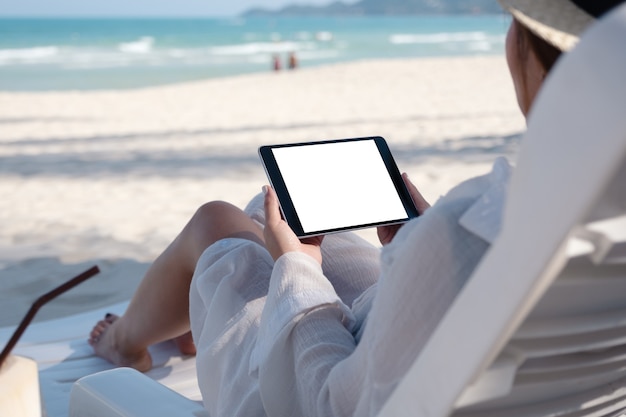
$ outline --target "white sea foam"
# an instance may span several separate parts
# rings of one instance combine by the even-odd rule
[[[59,47],[53,46],[32,48],[0,50],[0,67],[32,65],[43,65],[68,70],[84,70],[148,66],[227,66],[233,64],[266,64],[274,54],[284,54],[295,51],[301,60],[313,61],[319,59],[330,59],[339,56],[338,48],[322,48],[314,41],[255,42],[218,46],[206,46],[190,48],[155,48],[153,38],[145,37],[135,41],[104,47]]]
[[[118,49],[122,52],[129,53],[133,53],[144,54],[148,53],[152,50],[154,43],[154,38],[149,36],[145,36],[131,42],[121,43],[118,45]]]
[[[41,46],[41,47],[7,49],[0,49],[0,65],[17,64],[40,63],[58,55],[60,49],[56,46]]]
[[[252,42],[248,43],[210,47],[210,53],[217,55],[253,55],[258,54],[281,53],[292,51],[307,50],[311,50],[316,48],[316,44],[312,42]]]

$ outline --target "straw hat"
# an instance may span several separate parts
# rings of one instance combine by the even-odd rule
[[[498,0],[503,8],[509,12],[522,24],[536,35],[563,51],[567,51],[574,47],[583,31],[600,16],[614,6],[625,1],[581,0]]]

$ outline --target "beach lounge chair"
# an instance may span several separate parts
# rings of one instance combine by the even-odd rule
[[[618,416],[626,407],[626,161],[626,49],[626,5],[595,25],[583,38],[579,46],[560,63],[543,90],[530,121],[513,179],[501,233],[379,415],[384,416],[547,416]],[[48,417],[76,416],[201,416],[206,414],[200,405],[193,360],[175,356],[173,346],[156,346],[153,351],[157,368],[144,375],[128,369],[101,370],[111,367],[93,356],[85,342],[85,330],[104,314],[104,310],[32,326],[14,353],[38,359],[42,391]],[[126,306],[118,304],[111,312],[120,313]],[[6,340],[6,334],[0,331],[0,341]]]
[[[562,61],[543,90],[530,120],[512,181],[501,233],[381,412],[381,417],[422,416],[611,416],[626,415],[626,236],[626,7],[622,7],[586,33],[578,47]]]

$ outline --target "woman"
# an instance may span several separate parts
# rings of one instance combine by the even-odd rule
[[[198,379],[205,405],[212,415],[242,416],[261,415],[283,416],[304,415],[375,415],[420,351],[429,336],[497,234],[510,168],[504,160],[497,160],[491,173],[462,183],[430,208],[410,181],[404,177],[422,216],[398,228],[379,228],[382,252],[349,233],[299,241],[281,218],[274,191],[264,186],[264,196],[255,198],[244,212],[224,202],[209,203],[200,208],[177,238],[151,266],[123,317],[107,317],[95,326],[89,339],[97,354],[116,364],[147,370],[152,365],[147,346],[175,336],[183,353],[193,353],[197,347]],[[574,46],[578,34],[595,18],[622,1],[605,2],[574,0],[500,0],[514,18],[507,36],[506,53],[521,111],[527,116],[544,79],[560,54]],[[191,326],[193,343],[187,333]]]

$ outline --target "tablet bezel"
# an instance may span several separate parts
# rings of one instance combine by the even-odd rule
[[[282,215],[294,232],[300,238],[374,227],[385,225],[403,223],[419,215],[417,209],[403,180],[399,170],[385,139],[379,136],[324,140],[318,141],[267,145],[259,147],[258,152],[268,178],[277,195]],[[373,223],[353,225],[337,228],[307,232],[304,231],[284,180],[274,156],[272,150],[278,148],[317,145],[324,144],[346,142],[366,141],[371,139],[376,145],[382,160],[393,183],[397,193],[408,216],[404,218],[394,219]],[[322,161],[319,166],[324,166]]]

